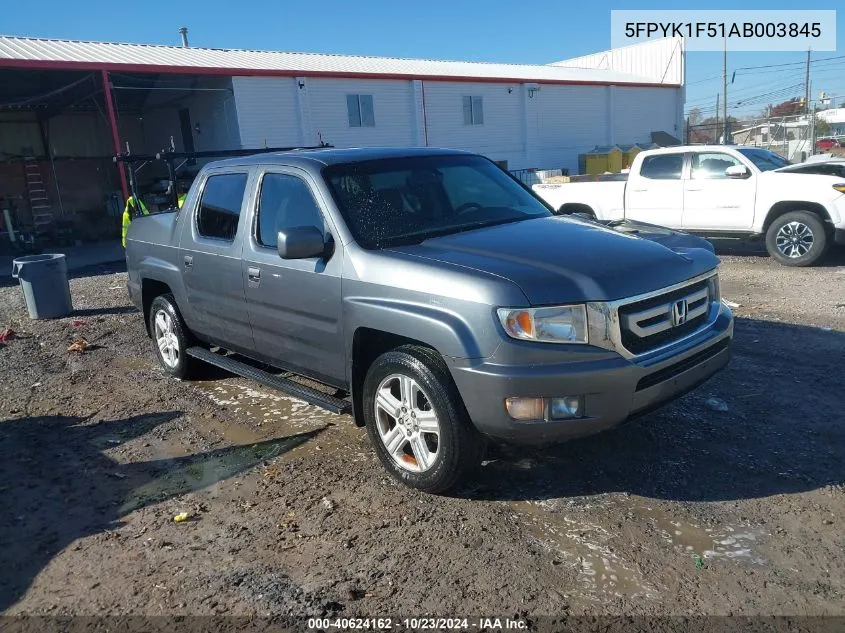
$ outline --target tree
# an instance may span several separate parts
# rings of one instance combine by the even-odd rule
[[[831,128],[830,123],[826,120],[820,117],[816,117],[815,132],[816,138],[820,137],[829,136],[831,133]]]
[[[689,137],[691,143],[705,143],[709,144],[718,143],[723,132],[724,126],[724,122],[719,116],[718,123],[716,117],[709,117],[702,120],[694,127],[690,121],[690,132]],[[729,115],[728,119],[729,123],[729,127],[731,131],[739,130],[738,119]]]
[[[791,116],[801,114],[804,109],[804,105],[798,97],[794,97],[794,98],[770,107],[771,112],[770,117],[776,117]]]

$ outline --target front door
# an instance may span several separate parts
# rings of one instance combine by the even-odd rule
[[[713,229],[726,230],[748,230],[753,226],[756,191],[756,178],[751,170],[735,157],[720,151],[693,152],[689,178],[684,181],[684,201],[683,228],[691,230]],[[732,166],[744,166],[748,169],[747,176],[742,178],[728,177],[724,171]]]
[[[683,200],[683,186],[682,175],[684,167],[684,153],[660,153],[651,155],[644,158],[638,174],[631,174],[625,188],[625,218],[673,228],[680,228],[682,220]]]
[[[247,233],[246,223],[241,221],[249,173],[243,172],[210,172],[202,186],[198,209],[181,241],[179,263],[182,267],[191,318],[189,325],[197,334],[232,351],[250,353],[253,348],[253,338],[246,305],[242,267],[243,236]]]
[[[304,174],[292,169],[265,172],[261,178],[256,221],[245,241],[243,260],[243,274],[250,318],[257,352],[269,362],[330,383],[341,384],[345,382],[344,347],[341,324],[341,273],[343,253],[340,243],[334,244],[335,250],[321,257],[285,260],[278,255],[276,238],[278,230],[299,226],[316,226],[328,238],[331,228],[320,208],[319,197]]]

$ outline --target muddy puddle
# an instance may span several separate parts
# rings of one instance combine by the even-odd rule
[[[717,528],[703,527],[697,524],[677,520],[672,518],[659,508],[645,505],[635,507],[635,513],[651,521],[661,538],[675,549],[701,556],[704,560],[721,558],[745,560],[754,564],[764,564],[765,560],[753,550],[759,539],[767,533],[761,528],[724,525]]]
[[[160,459],[159,475],[140,481],[130,481],[132,487],[120,508],[121,514],[174,497],[218,485],[260,464],[264,464],[316,438],[325,429],[314,429],[289,436],[272,438],[246,444],[234,444],[200,453],[182,454],[181,450],[166,446],[155,446],[156,452],[169,456]]]
[[[632,563],[623,559],[614,548],[612,542],[615,535],[600,525],[558,514],[551,509],[548,502],[522,502],[515,504],[518,512],[528,520],[528,528],[544,548],[550,550],[552,555],[558,557],[561,564],[569,565],[576,570],[581,587],[587,596],[598,600],[598,594],[646,598],[658,598],[658,590],[646,581]]]
[[[674,518],[655,505],[629,497],[631,504],[613,509],[607,507],[621,504],[596,502],[594,506],[579,504],[575,512],[567,512],[565,499],[514,503],[515,510],[527,521],[529,530],[550,553],[576,570],[583,590],[594,599],[610,595],[631,598],[660,599],[660,579],[647,578],[635,562],[616,549],[632,539],[648,541],[650,546],[655,546],[654,534],[659,538],[657,549],[666,549],[666,555],[690,556],[692,566],[697,557],[705,564],[721,559],[760,565],[766,562],[755,550],[756,543],[767,533],[760,528],[726,525],[710,528]],[[623,529],[614,529],[600,519],[608,511],[617,513],[621,510],[632,522]],[[583,516],[592,511],[600,522],[594,523]]]
[[[213,489],[243,472],[281,456],[298,447],[319,444],[318,437],[332,424],[326,420],[336,416],[296,399],[233,382],[215,381],[200,381],[193,384],[214,403],[228,412],[229,416],[193,415],[187,420],[188,424],[208,439],[214,438],[213,449],[197,453],[195,447],[178,442],[174,437],[151,434],[146,439],[149,453],[159,472],[156,476],[141,481],[129,480],[130,488],[119,511],[124,513],[177,496],[207,488]]]
[[[272,424],[274,428],[308,429],[324,423],[329,419],[337,416],[292,397],[276,392],[267,391],[235,382],[213,381],[196,382],[195,385],[217,405],[226,407],[231,412],[260,427],[266,424]]]

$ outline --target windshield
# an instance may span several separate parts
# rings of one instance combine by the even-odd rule
[[[767,171],[777,169],[789,165],[789,161],[774,153],[768,150],[755,148],[741,148],[737,150],[751,161],[756,167],[762,171]]]
[[[355,239],[364,248],[377,249],[404,244],[418,243],[432,237],[551,215],[549,210],[517,182],[490,161],[479,156],[444,155],[387,159],[335,165],[326,168],[323,173],[343,217]]]

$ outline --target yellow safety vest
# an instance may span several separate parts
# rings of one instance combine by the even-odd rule
[[[132,220],[132,215],[131,211],[135,205],[135,196],[130,196],[126,202],[124,211],[122,217],[122,244],[125,249],[126,245],[126,239],[129,227]],[[142,201],[138,200],[142,214],[148,215],[149,211]]]
[[[178,197],[178,199],[177,204],[179,209],[181,209],[185,201],[187,193],[184,193]]]

